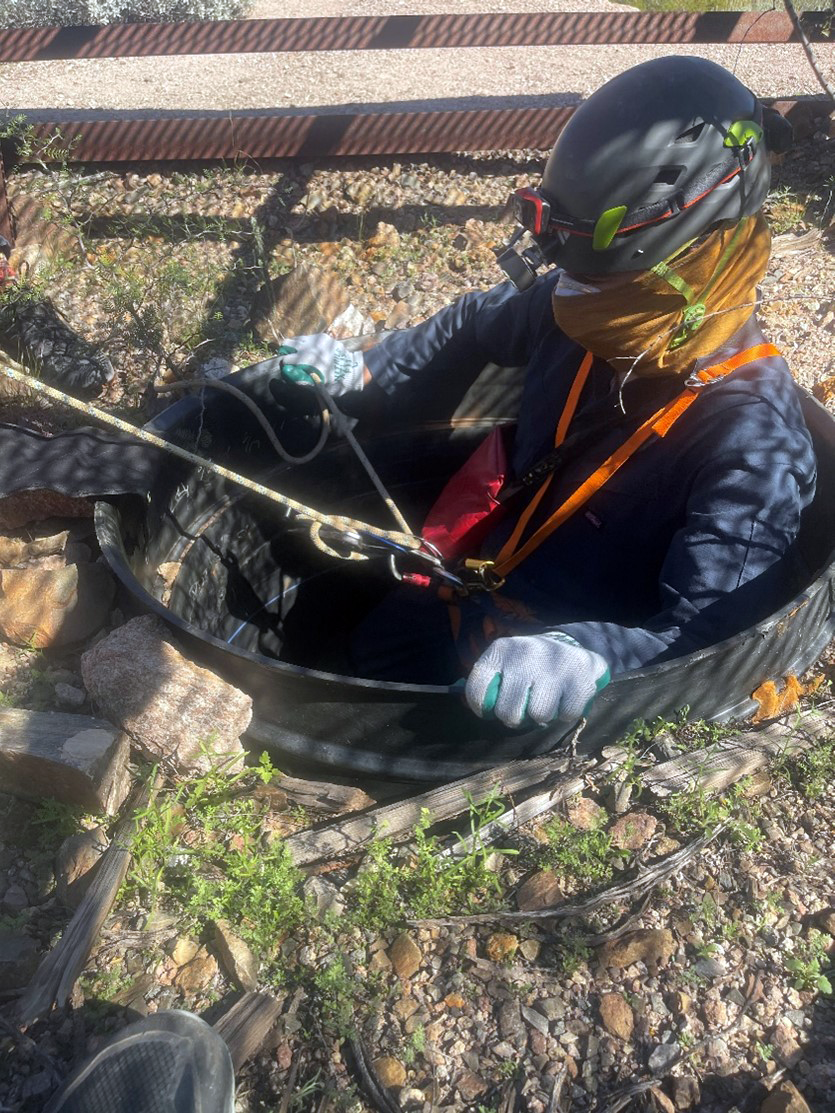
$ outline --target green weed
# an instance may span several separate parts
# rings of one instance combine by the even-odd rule
[[[803,753],[786,757],[776,763],[773,767],[774,776],[784,780],[809,800],[820,799],[835,780],[835,737],[817,743],[811,748]]]
[[[833,994],[833,985],[828,976],[831,972],[831,959],[828,954],[829,940],[821,931],[812,930],[807,939],[798,942],[798,948],[794,955],[785,961],[785,968],[792,975],[795,990],[816,990],[825,994]]]
[[[153,910],[159,903],[175,911],[198,933],[209,923],[222,918],[234,923],[239,934],[262,956],[277,962],[278,947],[284,938],[306,920],[305,903],[299,891],[302,877],[291,861],[283,842],[265,838],[262,809],[250,794],[236,788],[239,782],[250,777],[271,778],[274,772],[267,758],[257,768],[230,775],[223,767],[160,792],[140,815],[139,829],[133,847],[133,862],[123,890],[124,900]]]
[[[579,882],[600,883],[607,881],[613,875],[615,863],[628,858],[628,852],[614,847],[610,835],[601,829],[586,831],[579,830],[566,820],[556,817],[543,826],[542,830],[548,841],[534,851],[540,867],[550,869],[559,876],[571,878]]]
[[[489,868],[488,859],[495,854],[502,855],[510,852],[485,847],[478,837],[479,830],[504,810],[499,800],[491,799],[479,805],[470,805],[470,835],[475,837],[472,846],[463,856],[443,855],[439,838],[427,834],[432,822],[431,814],[425,809],[415,829],[413,845],[403,857],[397,859],[391,838],[380,838],[371,843],[353,891],[353,920],[357,925],[381,930],[411,917],[419,918],[487,910],[500,906],[503,896],[503,886],[498,873]]]

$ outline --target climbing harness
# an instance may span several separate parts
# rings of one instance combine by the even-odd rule
[[[512,532],[496,556],[491,559],[466,559],[457,571],[464,582],[463,594],[481,591],[496,591],[502,587],[508,575],[539,547],[554,531],[581,508],[626,462],[651,436],[664,437],[676,422],[696,400],[707,385],[754,361],[779,355],[779,350],[771,344],[763,343],[744,350],[722,362],[693,372],[685,381],[685,389],[649,417],[570,495],[552,512],[544,523],[523,541],[524,534],[551,484],[554,474],[552,469],[518,519]],[[555,448],[563,444],[583,387],[590,371],[593,357],[586,353],[570,390],[566,405],[559,419],[555,436]]]

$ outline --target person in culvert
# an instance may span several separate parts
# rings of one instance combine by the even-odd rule
[[[484,293],[471,293],[416,327],[391,334],[362,355],[321,334],[289,341],[289,361],[315,365],[335,394],[364,387],[363,401],[379,391],[392,398],[427,374],[468,375],[488,361],[526,368],[518,421],[505,443],[488,446],[506,475],[500,508],[465,533],[453,497],[487,466],[484,446],[429,517],[435,539],[473,560],[469,575],[482,588],[448,604],[433,590],[399,587],[356,629],[352,664],[359,676],[419,683],[449,683],[466,676],[466,699],[473,712],[515,726],[576,720],[611,676],[681,655],[725,638],[767,615],[790,589],[801,512],[814,496],[816,461],[789,369],[778,351],[764,339],[756,319],[757,288],[769,260],[770,234],[761,210],[769,186],[771,154],[790,145],[790,126],[724,68],[697,57],[666,57],[640,64],[611,80],[580,105],[555,143],[539,188],[516,191],[517,217],[534,241],[524,254],[505,253],[514,280]],[[543,262],[551,268],[537,278],[533,272]]]

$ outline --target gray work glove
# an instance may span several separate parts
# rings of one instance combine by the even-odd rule
[[[282,359],[282,373],[287,379],[304,383],[315,381],[321,384],[331,396],[337,397],[349,391],[360,391],[363,386],[364,364],[362,352],[350,352],[343,343],[324,333],[318,333],[288,338],[279,348],[278,354]]]
[[[595,696],[611,680],[607,662],[597,653],[584,648],[568,635],[558,631],[539,634],[496,639],[483,653],[472,668],[465,687],[466,700],[471,709],[482,718],[495,716],[509,727],[544,725],[557,721],[572,723],[584,716]]]

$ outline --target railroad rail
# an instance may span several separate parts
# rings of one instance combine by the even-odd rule
[[[0,63],[132,57],[310,51],[611,44],[787,43],[800,41],[797,30],[785,11],[759,12],[596,12],[404,15],[239,20],[165,24],[123,24],[95,27],[0,29]],[[217,112],[56,112],[54,119],[34,121],[35,134],[44,137],[59,134],[65,138],[50,148],[77,163],[223,159],[436,153],[441,151],[548,147],[576,105],[549,103],[541,97],[509,108],[450,108],[424,101],[417,109],[370,110],[334,108]],[[830,27],[827,12],[804,14],[803,29],[809,41],[826,41]],[[12,239],[0,147],[0,234]]]

